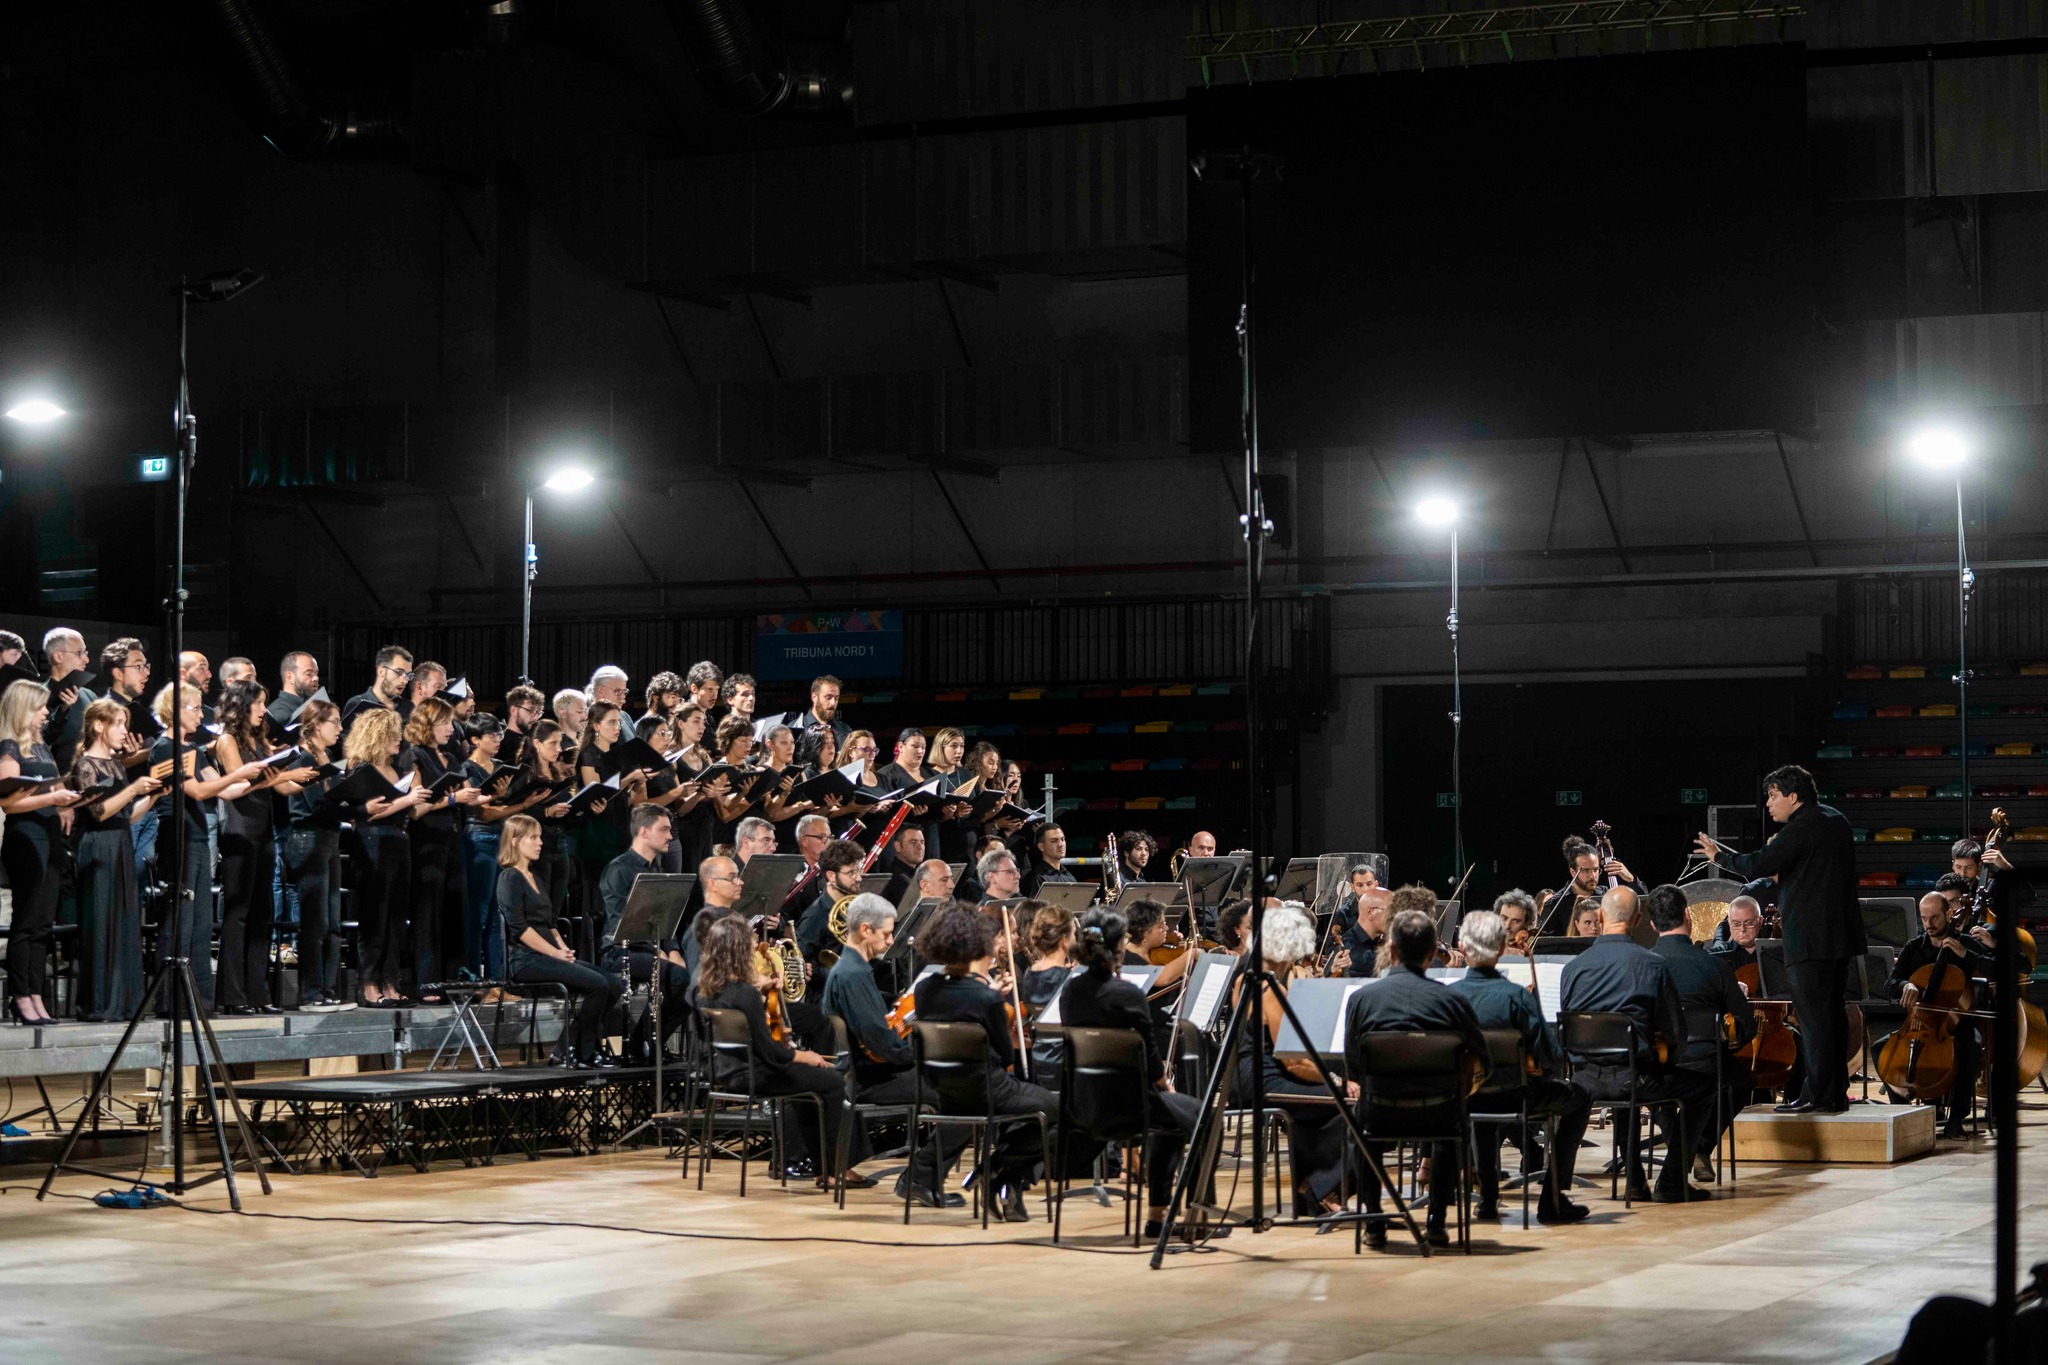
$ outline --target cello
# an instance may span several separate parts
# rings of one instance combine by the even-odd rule
[[[1759,967],[1752,963],[1735,969],[1737,980],[1743,987],[1756,1019],[1757,1031],[1752,1041],[1735,1053],[1735,1057],[1749,1067],[1754,1088],[1775,1091],[1785,1085],[1799,1056],[1800,1040],[1797,1029],[1790,1024],[1790,1002],[1763,998]],[[1730,1015],[1726,1020],[1730,1044],[1734,1036],[1734,1020]]]
[[[1954,1082],[1957,1060],[1954,1033],[1959,1014],[1971,1011],[1974,999],[1964,966],[1945,950],[1932,962],[1916,970],[1910,979],[1919,996],[1901,1025],[1880,1050],[1876,1063],[1879,1078],[1889,1090],[1920,1103],[1948,1095]]]

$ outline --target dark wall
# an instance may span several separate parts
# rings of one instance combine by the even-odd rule
[[[1673,881],[1706,817],[1703,807],[1681,804],[1683,788],[1705,788],[1713,805],[1757,801],[1761,776],[1779,763],[1810,757],[1810,746],[1799,742],[1800,685],[1788,679],[1744,680],[1490,685],[1464,688],[1464,831],[1468,860],[1478,864],[1465,900],[1475,905],[1516,884],[1531,891],[1563,884],[1562,841],[1603,819],[1613,827],[1616,854],[1643,883]],[[1452,810],[1438,807],[1433,794],[1451,790],[1450,687],[1393,686],[1383,689],[1386,850],[1397,882],[1423,880],[1439,891],[1454,881]],[[1580,791],[1583,805],[1557,806],[1560,791]]]
[[[1249,146],[1280,158],[1279,181],[1253,191],[1263,436],[1274,447],[1810,425],[1815,407],[1804,338],[1809,321],[1805,66],[1801,48],[1780,47],[1638,56],[1255,85],[1190,92],[1189,151]],[[1238,187],[1211,183],[1190,193],[1191,360],[1197,443],[1218,450],[1236,444],[1237,355],[1231,328],[1240,293]]]

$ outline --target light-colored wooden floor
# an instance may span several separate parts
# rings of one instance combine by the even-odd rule
[[[1988,1139],[1892,1168],[1745,1168],[1735,1199],[1628,1211],[1589,1190],[1595,1216],[1571,1230],[1482,1229],[1476,1256],[1352,1253],[1349,1237],[1282,1230],[1172,1257],[1159,1273],[1113,1239],[1115,1214],[1076,1202],[1074,1249],[1053,1249],[1042,1224],[981,1230],[962,1214],[920,1211],[906,1230],[883,1189],[854,1195],[842,1215],[823,1196],[755,1183],[740,1201],[733,1166],[718,1164],[701,1195],[655,1152],[355,1178],[324,1174],[281,1179],[267,1200],[247,1185],[250,1210],[315,1218],[581,1221],[700,1235],[685,1239],[588,1228],[377,1224],[104,1210],[72,1199],[36,1204],[17,1167],[0,1198],[0,1362],[23,1363],[466,1362],[685,1365],[794,1359],[825,1365],[1251,1362],[1867,1362],[1895,1348],[1911,1311],[1936,1291],[1986,1292],[1991,1254],[1992,1176]],[[2022,1266],[2048,1246],[2048,1114],[2029,1113]],[[70,1178],[59,1189],[88,1196],[105,1182]],[[190,1202],[224,1211],[217,1185]]]

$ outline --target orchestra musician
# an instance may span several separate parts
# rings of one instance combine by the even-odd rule
[[[1021,883],[1023,894],[1034,897],[1045,883],[1075,883],[1076,878],[1062,866],[1067,850],[1067,839],[1063,827],[1049,822],[1039,827],[1033,840],[1029,863],[1022,876]]]
[[[816,964],[820,949],[833,945],[829,922],[832,906],[840,899],[860,892],[864,873],[865,853],[856,842],[834,838],[825,844],[818,858],[818,889],[797,924],[796,935],[798,946],[808,964]]]
[[[874,894],[860,894],[848,905],[846,949],[827,975],[823,989],[823,1010],[844,1022],[849,1048],[838,1060],[852,1099],[858,1103],[880,1105],[921,1104],[936,1109],[941,1101],[937,1093],[917,1076],[910,1042],[889,1027],[887,1006],[876,980],[873,965],[894,943],[896,914],[894,906]],[[939,1141],[920,1145],[915,1161],[898,1179],[894,1194],[929,1208],[957,1208],[965,1204],[962,1195],[944,1190],[944,1175],[967,1140],[966,1130],[955,1126],[940,1126]],[[849,1184],[871,1184],[868,1179],[850,1180]]]
[[[1601,932],[1600,900],[1590,897],[1583,897],[1574,904],[1565,937],[1598,937]]]
[[[931,858],[920,864],[916,871],[917,892],[919,899],[945,900],[953,897],[954,881],[950,865],[941,859]]]
[[[1517,888],[1501,894],[1494,903],[1493,911],[1502,921],[1505,952],[1525,956],[1530,953],[1533,940],[1532,930],[1538,913],[1538,901],[1526,892]]]
[[[1196,831],[1191,837],[1188,846],[1188,853],[1190,858],[1212,858],[1217,856],[1217,843],[1215,835],[1210,831]]]
[[[1148,832],[1141,830],[1127,830],[1118,835],[1118,853],[1122,881],[1127,883],[1148,881],[1147,870],[1158,851],[1157,841]]]
[[[1912,981],[1913,973],[1945,956],[1970,979],[1990,976],[1995,968],[1994,938],[1990,930],[1979,924],[1966,936],[1955,931],[1948,901],[1938,890],[1924,895],[1917,906],[1922,932],[1902,948],[1884,987],[1887,996],[1910,1008],[1919,1002],[1919,989]],[[1937,1106],[1943,1121],[1939,1136],[1947,1140],[1964,1137],[1963,1120],[1970,1111],[1980,1070],[1981,1046],[1975,1020],[1959,1016],[1952,1023],[1956,1062],[1954,1082]],[[1980,846],[1972,859],[1982,853]]]
[[[1568,1224],[1585,1218],[1591,1210],[1570,1200],[1577,1156],[1590,1117],[1591,1097],[1586,1088],[1564,1076],[1565,1058],[1554,1029],[1544,1019],[1536,998],[1528,989],[1499,975],[1497,962],[1512,942],[1508,918],[1497,911],[1476,911],[1460,919],[1459,936],[1468,971],[1450,987],[1466,1000],[1480,1029],[1514,1029],[1521,1034],[1527,1056],[1542,1070],[1539,1076],[1496,1077],[1496,1085],[1473,1096],[1472,1107],[1477,1113],[1518,1113],[1525,1103],[1530,1116],[1557,1119],[1537,1218],[1545,1224]],[[1475,1217],[1482,1221],[1498,1216],[1499,1144],[1480,1143],[1477,1159],[1480,1192]],[[1527,893],[1515,889],[1499,898],[1522,913],[1523,935],[1536,903]]]
[[[633,807],[629,815],[630,845],[606,867],[597,885],[604,915],[601,943],[612,944],[635,882],[645,873],[665,871],[673,845],[671,819],[666,809],[644,802]],[[623,972],[628,986],[644,981],[661,993],[662,1046],[683,1026],[690,1016],[688,965],[674,939],[656,943],[627,945]],[[643,1011],[626,1043],[626,1064],[643,1066],[652,1062],[654,1010]],[[608,959],[606,969],[619,970]]]
[[[1657,1105],[1666,1135],[1678,1133],[1673,1104],[1684,1102],[1688,1118],[1686,1160],[1669,1157],[1663,1164],[1653,1195],[1638,1152],[1638,1125],[1624,1120],[1619,1127],[1626,1172],[1633,1198],[1678,1203],[1712,1198],[1711,1193],[1688,1185],[1691,1152],[1705,1151],[1714,1122],[1712,1078],[1657,1061],[1655,1040],[1683,1040],[1686,1034],[1684,1013],[1670,968],[1661,957],[1631,940],[1628,930],[1637,910],[1635,893],[1619,886],[1607,892],[1600,903],[1602,931],[1591,946],[1565,966],[1560,987],[1560,1013],[1617,1013],[1627,1015],[1636,1026],[1636,1098]],[[1626,1098],[1630,1092],[1628,1067],[1574,1057],[1574,1077],[1597,1099]]]
[[[979,1023],[987,1036],[989,1062],[985,1077],[941,1090],[939,1112],[1018,1114],[1036,1112],[1046,1117],[1049,1129],[1058,1112],[1058,1094],[1011,1074],[1018,1060],[1004,997],[991,984],[989,975],[997,953],[996,923],[972,907],[955,901],[938,909],[918,940],[920,954],[943,969],[919,979],[912,993],[918,1021]],[[1023,1199],[1044,1156],[1035,1124],[1008,1125],[996,1138],[986,1177],[993,1187],[1001,1219],[1013,1222],[1031,1221]]]
[[[1754,854],[1729,854],[1703,832],[1695,839],[1699,855],[1750,878],[1777,874],[1791,996],[1800,1024],[1806,1083],[1800,1098],[1778,1108],[1785,1112],[1841,1113],[1848,1109],[1846,993],[1849,963],[1865,951],[1866,939],[1856,893],[1855,853],[1852,829],[1840,812],[1819,802],[1811,773],[1795,765],[1784,765],[1765,776],[1765,798],[1770,818],[1785,827]]]
[[[1339,928],[1339,950],[1333,961],[1334,973],[1357,978],[1370,978],[1379,975],[1379,954],[1384,944],[1387,924],[1397,893],[1390,894],[1378,885],[1376,873],[1368,864],[1352,869],[1352,913]]]
[[[1735,970],[1757,964],[1757,945],[1762,925],[1761,908],[1752,896],[1740,895],[1731,900],[1723,924],[1727,932],[1711,946],[1710,952],[1729,958],[1729,966]]]
[[[1077,917],[1065,908],[1029,899],[1018,909],[1025,922],[1024,942],[1028,955],[1028,969],[1019,977],[1018,994],[1029,1022],[1034,1022],[1063,988],[1075,965],[1074,951]],[[1032,1076],[1049,1089],[1057,1089],[1062,1056],[1061,1038],[1052,1030],[1035,1037],[1031,1053]]]
[[[1243,1097],[1262,1085],[1267,1102],[1283,1111],[1288,1123],[1294,1215],[1309,1216],[1340,1211],[1339,1191],[1343,1182],[1345,1129],[1313,1063],[1305,1058],[1278,1059],[1273,1051],[1286,1016],[1276,991],[1267,988],[1260,996],[1262,1018],[1246,1037],[1237,1062],[1236,1091]],[[1316,953],[1317,937],[1307,914],[1296,905],[1285,904],[1265,909],[1260,944],[1265,966],[1284,992],[1298,965],[1309,961]],[[1355,1101],[1359,1095],[1356,1082],[1345,1082],[1345,1099]],[[1375,1238],[1368,1234],[1374,1245],[1384,1246],[1384,1229]],[[1233,990],[1243,990],[1241,975]]]
[[[1644,902],[1658,936],[1653,949],[1669,969],[1685,1018],[1684,1042],[1672,1062],[1711,1081],[1716,1075],[1716,1054],[1724,1053],[1720,1070],[1723,1081],[1720,1127],[1710,1127],[1713,1142],[1717,1145],[1733,1125],[1750,1088],[1746,1066],[1732,1055],[1748,1045],[1757,1033],[1757,1022],[1748,998],[1736,980],[1734,963],[1726,954],[1713,954],[1692,941],[1690,911],[1681,888],[1667,883],[1652,890]],[[1714,1173],[1705,1147],[1693,1149],[1694,1179],[1711,1182]],[[1732,1019],[1735,1037],[1729,1040],[1724,1023]]]
[[[1365,1075],[1358,1040],[1376,1031],[1443,1032],[1459,1034],[1469,1056],[1484,1067],[1490,1054],[1471,1003],[1464,995],[1425,974],[1435,960],[1439,939],[1433,915],[1423,909],[1402,907],[1388,921],[1389,964],[1377,983],[1352,993],[1346,1008],[1346,1059],[1352,1075]],[[1358,1100],[1360,1127],[1377,1136],[1399,1137],[1403,1130],[1436,1134],[1455,1128],[1461,1115],[1455,1098],[1435,1104],[1419,1102],[1440,1094],[1441,1081],[1419,1083],[1403,1079],[1367,1077]],[[1460,1175],[1455,1146],[1449,1142],[1434,1142],[1425,1236],[1432,1245],[1447,1245],[1446,1214],[1457,1193]],[[1367,1178],[1360,1183],[1368,1212],[1378,1213],[1381,1207],[1379,1181]]]
[[[1067,977],[1060,995],[1061,1021],[1068,1027],[1130,1029],[1144,1040],[1148,1087],[1144,1093],[1149,1125],[1144,1152],[1147,1193],[1145,1236],[1157,1238],[1164,1228],[1180,1156],[1201,1112],[1195,1099],[1175,1093],[1166,1063],[1171,1053],[1171,1020],[1163,1021],[1149,1006],[1144,992],[1117,974],[1127,952],[1125,917],[1113,908],[1094,907],[1081,916],[1073,942],[1079,969]],[[1209,1237],[1228,1235],[1227,1227],[1205,1229]]]
[[[1590,899],[1597,904],[1607,890],[1617,886],[1624,887],[1639,896],[1645,891],[1634,879],[1626,864],[1617,859],[1602,861],[1599,851],[1590,843],[1575,835],[1563,841],[1563,858],[1571,877],[1566,885],[1553,894],[1544,906],[1541,921],[1544,933],[1557,933],[1566,921],[1566,907],[1573,907],[1574,918],[1579,901]]]
[[[1016,858],[1005,848],[999,846],[979,856],[973,870],[981,889],[980,902],[1015,899],[1022,896],[1021,875]]]

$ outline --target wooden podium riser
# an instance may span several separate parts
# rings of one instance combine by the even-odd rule
[[[1818,1116],[1776,1114],[1767,1106],[1754,1106],[1737,1117],[1734,1128],[1737,1155],[1741,1162],[1849,1164],[1894,1164],[1928,1153],[1934,1148],[1935,1112],[1931,1106],[1856,1105],[1847,1114]]]

